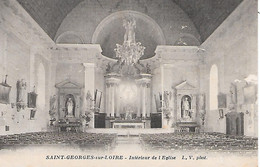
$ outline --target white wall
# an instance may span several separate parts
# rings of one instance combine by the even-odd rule
[[[45,81],[44,85],[47,89],[49,85],[49,80],[50,73],[48,64],[50,55],[45,44],[43,43],[49,43],[49,39],[42,31],[39,27],[16,1],[12,1],[7,5],[1,1],[0,4],[0,40],[1,38],[0,47],[0,82],[2,82],[4,75],[8,75],[7,84],[11,85],[10,99],[10,103],[16,104],[17,91],[16,84],[18,80],[24,79],[27,85],[26,93],[33,91],[33,87],[35,86],[37,91],[37,79],[38,81],[37,71],[39,64],[42,63],[45,70]],[[30,120],[30,109],[26,108],[22,109],[18,112],[15,105],[12,108],[11,104],[0,104],[0,135],[7,134],[41,131],[47,130],[48,116],[48,102],[49,90],[44,91],[45,105],[40,109],[37,108],[36,114],[34,120]],[[9,131],[5,131],[5,126],[9,126]],[[37,92],[39,95],[43,92]]]
[[[242,80],[250,74],[257,75],[257,2],[252,0],[244,0],[235,10],[215,31],[201,46],[201,48],[205,49],[205,64],[200,67],[201,71],[201,91],[206,93],[207,97],[207,117],[206,122],[208,131],[222,132],[225,133],[226,131],[225,118],[219,121],[219,115],[217,110],[213,111],[209,111],[209,77],[210,69],[213,64],[217,64],[219,75],[219,92],[229,94],[230,84],[237,79]],[[248,124],[245,123],[245,134],[247,134]],[[256,130],[254,134],[250,133],[250,135],[256,135]],[[245,117],[245,120],[250,118]],[[249,123],[249,120],[244,121]],[[250,120],[252,121],[256,123],[256,121]]]

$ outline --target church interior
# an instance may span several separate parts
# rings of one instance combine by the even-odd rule
[[[149,149],[181,150],[190,149],[229,150],[257,150],[258,135],[257,70],[257,0],[199,0],[193,1],[181,0],[53,0],[0,0],[0,7],[0,149],[18,145],[71,144],[90,146],[95,149],[103,148],[110,149],[116,148],[120,139],[136,137],[140,146]]]

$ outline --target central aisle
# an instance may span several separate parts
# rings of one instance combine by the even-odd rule
[[[117,144],[114,150],[112,150],[112,153],[117,153],[115,154],[121,153],[119,154],[124,153],[143,153],[144,151],[142,149],[139,138],[138,136],[133,136],[135,137],[129,136],[118,136],[117,140]]]

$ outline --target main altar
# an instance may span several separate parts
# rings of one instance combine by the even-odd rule
[[[145,121],[141,120],[115,120],[115,121],[111,123],[113,124],[112,127],[115,128],[145,128]]]
[[[126,31],[125,32],[123,45],[117,44],[115,50],[116,54],[117,62],[112,64],[108,64],[106,69],[105,80],[105,95],[106,93],[105,101],[105,105],[107,117],[107,127],[112,128],[145,128],[146,122],[150,122],[151,100],[151,81],[152,77],[150,68],[148,64],[146,66],[140,63],[139,59],[141,58],[144,53],[145,46],[144,48],[140,42],[135,42],[135,29],[136,23],[134,18],[129,17],[123,21],[123,25]]]

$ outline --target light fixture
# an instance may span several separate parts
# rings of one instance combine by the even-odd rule
[[[145,47],[141,45],[141,43],[135,41],[135,34],[136,22],[134,18],[129,17],[128,19],[124,19],[123,21],[123,25],[125,29],[124,41],[123,45],[117,44],[116,43],[116,48],[114,49],[116,53],[116,57],[120,62],[125,64],[128,65],[133,65],[137,63],[140,58],[144,55],[144,51]]]

